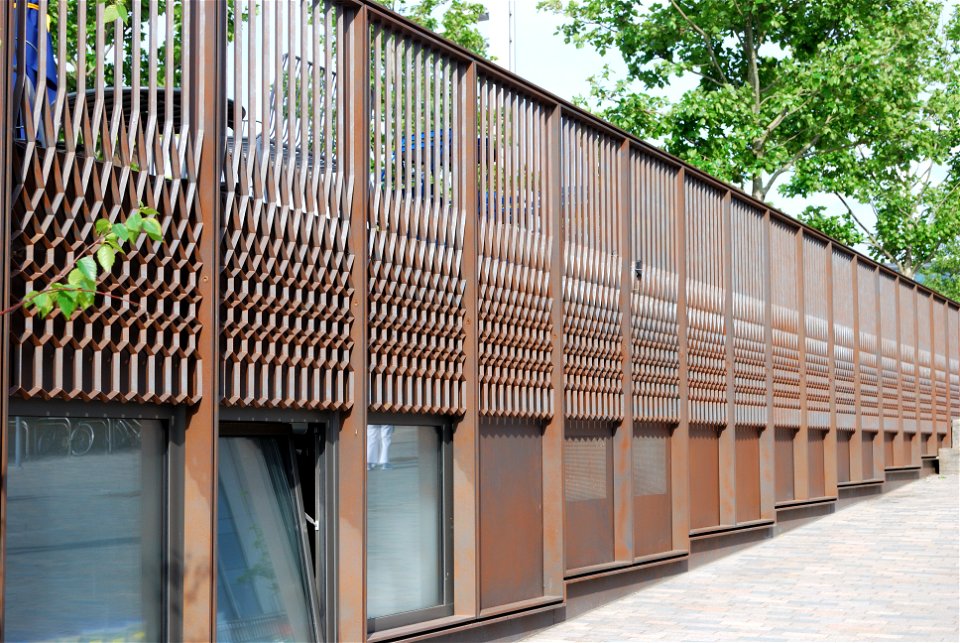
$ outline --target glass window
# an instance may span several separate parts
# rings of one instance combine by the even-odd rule
[[[4,635],[9,640],[161,640],[164,603],[163,575],[164,493],[164,433],[160,422],[144,420],[11,417],[8,450]]]
[[[293,469],[292,449],[289,438],[245,437],[219,438],[218,557],[218,639],[225,641],[315,641],[311,573],[301,500],[298,494],[298,481]]]
[[[438,607],[436,617],[449,612],[446,592],[444,555],[446,550],[444,523],[445,486],[443,469],[444,453],[441,429],[434,427],[384,425],[369,425],[367,433],[367,610],[371,628],[375,630],[435,617],[422,611]],[[384,619],[384,617],[407,613],[408,618]]]

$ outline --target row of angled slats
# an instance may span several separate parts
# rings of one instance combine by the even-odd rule
[[[726,422],[726,358],[725,339],[728,328],[724,313],[723,220],[722,193],[693,177],[687,177],[685,186],[686,224],[686,247],[696,251],[687,252],[687,302],[689,370],[690,421],[714,424]]]
[[[633,412],[635,418],[663,422],[678,422],[680,415],[679,349],[677,316],[678,276],[676,217],[676,198],[677,170],[664,163],[635,151],[631,151],[631,202],[633,259],[639,263],[640,277],[632,278],[631,299],[633,356]]]
[[[236,125],[227,134],[224,153],[224,207],[221,240],[221,380],[223,404],[241,406],[334,409],[353,403],[349,385],[351,289],[348,279],[352,259],[346,251],[352,193],[337,162],[344,115],[337,107],[340,80],[333,73],[340,57],[342,17],[331,2],[304,3],[287,0],[262,4],[251,0],[238,3],[233,15],[234,40],[230,45],[229,116]]]
[[[460,63],[409,35],[375,22],[371,29],[373,102],[371,132],[373,143],[373,193],[368,222],[369,246],[369,331],[370,407],[372,411],[456,414],[464,412],[464,318],[462,260],[465,209],[460,198],[459,131]]]
[[[852,256],[838,249],[834,249],[831,259],[832,264],[834,351],[833,359],[834,369],[834,384],[837,428],[852,430],[856,428],[856,378],[854,320],[857,293],[854,289],[854,279],[856,267]]]
[[[578,419],[619,420],[624,414],[620,294],[622,265],[621,252],[622,247],[619,205],[618,143],[611,138],[566,116],[562,119],[561,150],[562,202],[564,222],[563,331],[565,398],[564,408],[567,417]]]
[[[549,214],[544,203],[547,160],[547,111],[536,102],[492,80],[481,78],[479,84],[479,213],[477,238],[479,279],[479,410],[482,415],[535,418],[548,418],[553,414],[551,315],[552,293],[550,280],[552,236]]]
[[[11,393],[18,397],[187,404],[198,400],[201,388],[195,338],[202,328],[196,314],[199,298],[193,277],[200,265],[197,246],[203,219],[195,196],[200,153],[193,99],[208,100],[186,61],[203,53],[186,31],[194,7],[187,2],[180,12],[162,11],[159,0],[132,3],[128,20],[131,39],[124,41],[122,21],[104,22],[105,3],[37,0],[38,24],[38,79],[54,74],[59,89],[52,104],[46,91],[36,91],[24,70],[26,35],[10,39],[19,44],[17,82],[11,89],[17,124],[12,171],[15,198],[11,222],[14,302],[48,285],[59,266],[79,256],[92,238],[95,221],[103,217],[118,222],[140,203],[163,211],[163,245],[140,238],[102,281],[101,290],[116,292],[118,297],[98,297],[96,305],[65,322],[61,318],[17,317],[11,335]],[[26,11],[18,11],[13,30],[24,35]],[[56,74],[47,66],[49,35],[57,65]],[[73,30],[78,52],[67,48],[68,32]],[[172,119],[175,110],[181,115],[182,127],[176,132]],[[131,109],[123,110],[125,87]],[[167,46],[178,37],[182,47]],[[124,70],[127,55],[134,63]]]
[[[831,422],[830,409],[831,389],[830,376],[833,365],[833,359],[829,352],[829,307],[827,279],[829,258],[826,244],[805,234],[803,240],[803,282],[805,325],[805,368],[807,405],[807,424],[813,427],[828,428]]]
[[[765,320],[766,315],[765,268],[769,263],[765,220],[762,212],[734,198],[730,213],[731,220],[732,286],[732,334],[735,384],[734,399],[734,420],[738,425],[764,426],[767,422],[766,378],[767,380]]]

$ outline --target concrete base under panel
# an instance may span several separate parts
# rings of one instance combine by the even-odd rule
[[[939,473],[943,475],[955,475],[960,474],[960,448],[941,448],[938,453]]]
[[[586,576],[567,581],[567,599],[565,605],[546,608],[531,614],[503,615],[485,622],[477,622],[446,632],[437,632],[422,638],[451,643],[497,641],[517,641],[555,624],[577,616],[671,577],[710,563],[791,530],[805,525],[864,500],[895,489],[933,473],[931,466],[914,469],[886,471],[886,480],[859,485],[840,486],[838,499],[783,507],[777,510],[777,523],[750,530],[722,532],[711,536],[692,540],[690,556],[654,566],[629,568],[609,571],[595,576]]]

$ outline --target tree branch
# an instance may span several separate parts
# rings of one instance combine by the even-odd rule
[[[853,220],[869,239],[873,247],[884,255],[894,264],[901,268],[900,264],[893,255],[888,252],[880,243],[876,236],[872,232],[859,218],[855,213],[844,197],[838,191],[833,193],[841,202]]]
[[[696,32],[702,37],[714,67],[715,67],[724,83],[729,84],[731,83],[724,73],[716,56],[710,37],[686,15],[676,0],[670,0],[672,5],[689,25]]]

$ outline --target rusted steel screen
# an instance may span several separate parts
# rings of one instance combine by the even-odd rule
[[[809,486],[809,498],[816,498],[823,497],[826,495],[825,486],[825,462],[824,443],[826,432],[818,430],[809,430],[808,435]]]
[[[916,291],[917,313],[917,350],[916,354],[917,362],[917,409],[919,429],[924,435],[931,435],[934,431],[934,422],[936,407],[936,403],[933,396],[934,390],[934,383],[932,363],[931,309],[933,302],[929,296]],[[926,446],[929,442],[928,438],[924,437],[922,443]],[[924,454],[928,453],[930,449],[924,448]]]
[[[191,77],[190,61],[204,54],[185,29],[196,7],[188,3],[177,7],[154,0],[132,3],[127,25],[131,35],[125,39],[121,20],[104,22],[104,3],[58,0],[41,7],[50,19],[39,18],[38,51],[38,78],[56,77],[57,89],[35,92],[25,73],[18,74],[10,96],[17,129],[3,135],[13,137],[12,175],[13,191],[11,230],[12,302],[53,282],[59,269],[85,253],[98,218],[122,221],[141,203],[162,212],[163,244],[140,237],[101,281],[99,290],[112,292],[113,297],[98,296],[93,306],[66,322],[59,315],[48,319],[15,313],[11,325],[10,393],[18,397],[165,403],[193,403],[202,389],[196,339],[201,330],[195,275],[200,269],[198,247],[203,228],[196,193],[201,148],[194,125],[198,120],[197,105],[214,98],[203,94],[203,84]],[[49,35],[57,65],[55,70],[47,67]],[[77,48],[68,47],[68,32],[75,32]]]
[[[862,450],[861,454],[862,464],[862,472],[863,480],[871,480],[878,478],[878,472],[875,468],[874,458],[875,442],[877,434],[873,432],[862,432]]]
[[[830,424],[830,402],[831,396],[830,373],[833,368],[833,358],[829,353],[829,308],[831,304],[828,297],[827,272],[827,263],[830,259],[826,245],[821,241],[805,234],[803,238],[803,265],[806,359],[807,421],[809,426],[828,428]]]
[[[933,322],[932,359],[932,371],[931,375],[933,382],[934,431],[936,433],[946,433],[950,422],[950,403],[948,383],[948,372],[947,343],[945,321],[946,307],[938,301],[931,300],[931,313]]]
[[[850,481],[851,457],[851,441],[854,435],[853,431],[843,430],[837,431],[837,481],[841,483]]]
[[[895,450],[895,442],[896,434],[892,432],[884,432],[884,467],[890,467],[897,466],[900,462],[900,458],[896,457]]]
[[[690,513],[690,525],[692,529],[701,529],[719,525],[720,518],[719,509],[719,438],[718,429],[712,426],[695,425],[690,427],[689,439]]]
[[[735,380],[734,403],[734,416],[736,424],[767,425],[766,381],[767,375],[765,325],[766,299],[764,293],[765,273],[769,264],[763,213],[734,198],[731,208],[732,291],[733,315],[732,324]]]
[[[859,325],[858,345],[859,353],[860,397],[860,422],[862,430],[880,430],[881,397],[880,392],[880,365],[879,320],[877,314],[877,299],[878,279],[875,268],[858,260],[857,271]]]
[[[774,220],[771,229],[771,279],[773,383],[774,393],[774,423],[780,426],[800,427],[801,422],[800,411],[800,359],[799,332],[800,328],[798,276],[798,260],[796,242],[797,229]]]
[[[756,520],[761,517],[760,496],[760,457],[759,444],[760,430],[754,427],[736,427],[735,465],[736,469],[736,518],[738,523]]]
[[[953,419],[960,418],[960,309],[948,305],[947,311],[948,315],[947,329],[949,346],[948,368],[951,408],[950,417]],[[954,435],[954,445],[957,439]]]
[[[373,188],[368,224],[369,246],[369,385],[371,410],[456,414],[464,412],[464,319],[462,259],[465,212],[460,193],[461,164],[458,156],[466,143],[459,140],[461,73],[460,65],[422,41],[391,26],[374,22],[370,30],[372,95],[371,125]]]
[[[634,514],[634,556],[640,557],[672,550],[671,466],[671,442],[673,426],[668,424],[642,423],[635,426],[633,435],[632,454],[632,467]]]
[[[688,367],[690,418],[693,422],[726,423],[726,358],[725,339],[727,328],[724,312],[725,305],[723,251],[723,201],[719,192],[701,181],[688,175],[685,182],[687,283]]]
[[[538,597],[543,594],[542,437],[540,427],[527,421],[512,419],[488,418],[480,423],[480,520],[479,548],[481,608],[488,608]]]
[[[228,123],[234,123],[224,144],[223,215],[221,235],[221,372],[222,403],[228,405],[337,409],[353,404],[353,392],[349,383],[350,327],[355,320],[349,305],[353,288],[347,279],[354,258],[347,250],[349,207],[358,178],[344,178],[341,156],[343,113],[338,107],[342,91],[335,72],[342,50],[342,17],[331,2],[266,2],[250,10],[233,10],[234,41],[228,46]]]
[[[834,388],[837,428],[853,430],[856,426],[856,405],[855,376],[856,366],[854,358],[855,343],[854,330],[854,308],[857,302],[854,291],[854,275],[855,265],[851,256],[844,252],[835,249],[832,254],[834,348],[833,360],[834,376]]]
[[[915,305],[915,298],[916,294],[914,288],[905,282],[898,281],[899,296],[900,342],[901,396],[903,430],[908,433],[915,433],[918,429],[916,347],[915,335],[917,324]]]
[[[797,429],[786,427],[776,427],[775,432],[775,501],[780,502],[793,500],[795,496],[794,439],[797,434]]]
[[[564,515],[565,533],[564,541],[566,569],[570,571],[614,561],[613,466],[613,448],[612,431],[609,423],[600,421],[568,421],[566,425],[563,455],[565,509]]]
[[[565,411],[568,418],[620,420],[623,416],[622,331],[619,300],[622,265],[618,199],[619,190],[618,143],[613,139],[573,119],[563,118],[562,123],[561,157],[564,236],[563,308],[564,337]]]
[[[631,203],[633,260],[638,263],[641,274],[633,279],[631,292],[634,390],[633,401],[633,417],[638,420],[679,422],[679,371],[677,314],[678,278],[676,218],[676,169],[635,150],[631,150]]]
[[[492,80],[481,78],[479,82],[479,158],[478,162],[479,216],[478,229],[480,414],[544,419],[552,414],[550,311],[553,292],[550,281],[552,232],[544,198],[547,145],[547,110],[538,103]]]
[[[881,272],[879,294],[880,306],[881,370],[881,390],[882,424],[884,429],[890,431],[899,431],[899,352],[897,325],[896,278]],[[889,459],[886,466],[890,466]]]

